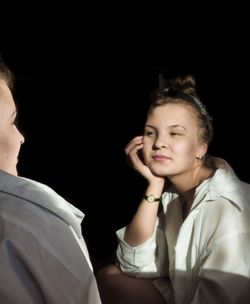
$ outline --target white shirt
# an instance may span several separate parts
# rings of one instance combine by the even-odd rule
[[[0,303],[17,304],[60,304],[64,303],[71,304],[100,304],[101,302],[95,278],[93,272],[86,245],[81,232],[81,224],[84,214],[46,185],[24,178],[17,177],[0,170],[0,263],[1,267],[0,276]]]
[[[91,270],[93,271],[92,263],[91,263],[87,247],[85,242],[81,234],[78,236],[76,231],[75,231],[74,227],[82,225],[81,224],[81,223],[85,216],[83,212],[65,200],[59,195],[51,188],[46,185],[36,181],[27,178],[21,177],[17,177],[23,179],[24,179],[34,184],[42,189],[54,198],[54,206],[60,210],[64,213],[66,213],[71,219],[74,224],[73,228],[71,224],[69,224],[70,230],[71,228],[72,233],[81,249],[86,259]]]
[[[117,256],[121,269],[132,276],[155,278],[154,283],[165,299],[167,303],[173,303],[182,304],[187,303],[198,304],[235,303],[239,304],[250,303],[250,186],[238,179],[229,165],[221,159],[215,158],[214,162],[217,169],[213,177],[205,181],[197,187],[193,204],[189,214],[183,223],[181,201],[177,193],[167,192],[163,194],[162,205],[163,209],[159,215],[154,235],[143,244],[131,248],[124,240],[125,227],[117,232],[119,243],[117,251]]]

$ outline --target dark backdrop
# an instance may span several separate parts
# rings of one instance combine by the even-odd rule
[[[215,137],[211,147],[212,154],[225,158],[234,168],[239,177],[250,183],[248,132],[249,134],[248,93],[249,78],[246,72],[249,65],[245,40],[239,34],[229,30],[225,32],[223,28],[198,28],[202,24],[196,18],[196,27],[190,28],[190,18],[184,19],[187,23],[177,29],[175,23],[170,23],[158,16],[154,20],[147,15],[143,24],[135,17],[133,25],[128,18],[121,24],[118,17],[114,18],[115,22],[112,26],[105,23],[96,23],[97,31],[89,23],[87,27],[69,27],[66,22],[59,28],[54,22],[54,27],[36,29],[35,34],[31,34],[31,24],[21,30],[16,26],[14,36],[9,34],[11,42],[2,43],[0,50],[5,60],[16,74],[16,88],[15,95],[19,108],[19,123],[27,139],[20,154],[19,174],[46,183],[82,210],[86,216],[83,223],[83,231],[92,257],[98,260],[104,260],[112,254],[116,246],[115,231],[128,223],[136,209],[145,185],[143,180],[127,166],[124,154],[124,147],[130,139],[141,132],[149,103],[148,94],[157,84],[159,71],[168,76],[173,76],[179,73],[191,73],[196,77],[202,101],[207,105],[214,119]],[[238,53],[232,49],[232,43],[237,46]]]

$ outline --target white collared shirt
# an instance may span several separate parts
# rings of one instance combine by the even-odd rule
[[[0,260],[1,264],[0,279],[0,303],[7,303],[65,303],[74,304],[79,303],[100,304],[101,300],[89,258],[88,251],[81,232],[81,224],[84,214],[49,187],[38,182],[21,177],[17,177],[0,170]]]
[[[122,270],[131,276],[155,278],[154,283],[168,303],[182,304],[187,303],[199,304],[204,303],[240,303],[249,303],[250,295],[250,185],[244,183],[238,179],[229,165],[221,159],[213,158],[217,169],[213,177],[205,181],[197,187],[193,204],[189,214],[183,223],[181,201],[177,193],[167,192],[163,194],[162,204],[163,210],[159,215],[154,235],[143,244],[136,247],[130,247],[124,240],[125,227],[116,232],[119,242],[117,253],[119,264]]]
[[[23,179],[24,179],[34,184],[42,189],[54,198],[54,205],[55,207],[55,204],[57,209],[62,211],[67,214],[74,224],[74,226],[73,226],[69,224],[70,230],[71,228],[72,233],[81,249],[88,263],[91,270],[93,271],[92,263],[91,263],[87,247],[85,242],[81,234],[77,234],[76,229],[75,231],[74,227],[80,227],[81,223],[84,218],[85,214],[80,210],[65,200],[59,195],[51,188],[44,184],[27,178],[21,177],[17,177]]]

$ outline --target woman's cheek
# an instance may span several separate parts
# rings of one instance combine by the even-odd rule
[[[147,148],[147,145],[143,144],[143,147],[141,151],[142,152],[142,156],[144,160],[145,164],[148,164],[149,154],[149,152]]]

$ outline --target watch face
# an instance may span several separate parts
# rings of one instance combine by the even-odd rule
[[[152,203],[156,200],[155,199],[153,195],[149,195],[151,196],[148,196],[148,200],[151,204]]]
[[[152,203],[157,202],[161,200],[161,198],[156,198],[153,194],[149,195],[146,195],[145,193],[144,198],[144,199],[148,201],[150,203]]]

